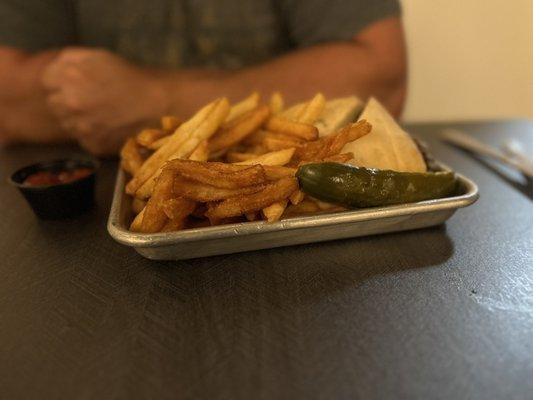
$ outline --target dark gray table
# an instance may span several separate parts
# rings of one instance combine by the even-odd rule
[[[417,231],[178,262],[151,262],[111,240],[105,228],[117,163],[105,162],[99,177],[97,209],[89,215],[67,222],[39,222],[13,188],[0,184],[0,398],[5,399],[354,399],[533,399],[533,204],[519,185],[509,183],[464,152],[438,142],[436,135],[443,126],[435,124],[409,127],[414,134],[430,143],[437,157],[478,182],[482,197],[474,206],[460,211],[444,226]],[[0,178],[4,181],[11,171],[33,161],[74,154],[76,149],[55,147],[21,148],[0,151]],[[465,124],[460,127],[494,144],[502,137],[520,137],[533,151],[533,124],[521,121],[502,123]]]

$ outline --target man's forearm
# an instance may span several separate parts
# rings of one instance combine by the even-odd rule
[[[45,103],[45,93],[41,85],[41,74],[44,69],[57,53],[53,50],[33,55],[27,55],[22,52],[0,46],[0,142],[8,143],[15,142],[47,142],[63,140],[68,137],[59,126],[57,120],[53,117]]]
[[[215,97],[224,95],[236,100],[247,95],[251,90],[257,90],[266,95],[276,90],[282,91],[288,103],[299,101],[310,97],[321,90],[328,98],[354,94],[366,99],[370,95],[377,96],[397,117],[402,111],[405,89],[405,78],[403,74],[389,73],[387,69],[382,67],[371,51],[354,43],[333,43],[293,52],[261,65],[234,72],[199,70],[180,71],[175,73],[169,72],[163,74],[167,86],[171,88],[170,111],[190,114],[199,106]]]

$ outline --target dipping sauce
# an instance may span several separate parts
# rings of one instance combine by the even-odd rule
[[[24,180],[23,184],[29,186],[46,186],[64,184],[72,182],[86,177],[93,173],[93,169],[81,167],[75,169],[59,171],[39,171],[30,175]]]

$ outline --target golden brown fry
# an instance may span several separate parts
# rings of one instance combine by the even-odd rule
[[[168,137],[167,142],[152,155],[145,162],[126,187],[126,192],[132,196],[146,181],[148,181],[158,170],[183,144],[199,127],[213,112],[220,100],[218,100],[204,107],[193,117],[178,128],[175,133]]]
[[[347,153],[343,153],[327,157],[326,157],[321,161],[328,162],[346,163],[349,161],[353,159],[354,157],[353,153],[349,152]]]
[[[235,163],[243,161],[245,161],[253,159],[257,157],[257,154],[251,153],[233,152],[229,152],[226,156],[227,161],[231,163]]]
[[[208,140],[203,140],[197,147],[189,157],[189,160],[196,161],[200,161],[204,162],[208,160],[209,157]]]
[[[368,134],[371,130],[371,125],[364,120],[354,123],[342,129],[338,132],[312,142],[308,142],[296,149],[292,160],[294,164],[302,161],[315,160],[321,160],[327,157],[330,157],[340,153],[345,144],[353,141]]]
[[[157,141],[162,138],[167,136],[167,133],[165,131],[158,129],[145,129],[141,131],[141,132],[137,134],[136,139],[137,143],[142,146],[148,148],[153,145],[153,143]]]
[[[140,199],[134,198],[133,198],[131,206],[132,211],[136,214],[138,214],[144,209],[146,205],[146,201]]]
[[[277,151],[290,148],[295,148],[300,146],[305,142],[288,136],[271,134],[265,138],[263,142],[263,146],[270,152]]]
[[[181,220],[177,219],[174,220],[170,219],[168,220],[161,230],[161,232],[175,232],[184,229],[187,221],[186,218]]]
[[[326,103],[326,99],[322,93],[318,93],[310,100],[297,116],[297,121],[301,123],[310,124],[314,124],[322,112],[324,108]]]
[[[224,218],[238,216],[250,212],[258,211],[272,204],[286,199],[293,192],[298,189],[298,184],[296,178],[283,178],[271,184],[266,185],[264,189],[259,192],[243,197],[235,197],[228,199],[216,204],[210,204],[206,215],[211,221],[219,220]]]
[[[296,168],[292,168],[281,166],[274,166],[262,165],[265,172],[266,176],[269,181],[275,181],[283,178],[290,177],[294,177],[296,173],[297,169]]]
[[[280,117],[274,116],[268,120],[266,125],[266,129],[272,132],[277,132],[286,134],[291,136],[297,138],[309,141],[310,140],[316,140],[318,137],[318,129],[314,126],[310,124],[304,123],[296,122]]]
[[[232,189],[216,187],[206,184],[186,179],[187,178],[177,177],[174,182],[174,195],[199,202],[204,202],[219,201],[238,196],[244,196],[256,193],[265,188],[266,184],[261,184]]]
[[[121,165],[124,170],[133,176],[141,167],[143,163],[143,159],[141,155],[139,146],[134,138],[128,138],[125,143],[121,150],[120,154],[121,158]]]
[[[306,199],[296,205],[293,204],[288,206],[284,213],[284,217],[293,217],[301,215],[311,214],[316,213],[321,211],[317,204],[313,201]]]
[[[170,135],[167,135],[155,141],[146,147],[149,149],[154,151],[162,147],[167,143],[170,141]]]
[[[187,160],[173,160],[168,162],[165,168],[172,169],[185,178],[217,187],[229,189],[237,189],[243,187],[267,182],[266,174],[263,167],[259,165],[249,166],[245,168],[229,164],[214,162],[198,162]]]
[[[260,96],[258,92],[254,92],[246,98],[240,102],[233,105],[230,110],[225,122],[229,123],[237,118],[258,107],[259,106]]]
[[[270,111],[268,107],[263,105],[237,118],[238,123],[232,124],[227,128],[222,129],[209,140],[209,149],[211,153],[216,153],[220,155],[219,152],[224,151],[237,144],[254,132],[266,121],[270,114]]]
[[[130,231],[135,232],[139,232],[141,231],[141,227],[144,216],[145,209],[144,209],[139,213],[138,213],[132,222],[130,226]]]
[[[252,165],[259,164],[265,166],[265,165],[274,166],[282,166],[288,164],[291,160],[295,152],[295,148],[289,148],[281,150],[267,153],[259,156],[254,159],[249,160],[237,163],[234,165]]]
[[[305,196],[304,192],[300,191],[302,190],[296,190],[289,198],[291,204],[296,205],[297,205],[303,201]]]
[[[151,196],[155,184],[155,180],[161,171],[166,160],[188,158],[200,143],[204,140],[208,139],[218,128],[228,113],[229,105],[227,99],[221,99],[213,103],[213,107],[201,121],[198,125],[192,123],[193,129],[189,131],[185,128],[196,116],[191,120],[181,125],[171,137],[171,141],[154,153],[143,165],[132,181],[128,185],[126,189],[131,191],[135,186],[134,184],[138,174],[140,180],[144,179],[149,171],[154,171],[135,191],[136,197],[143,198],[147,198]],[[146,175],[142,174],[144,166],[155,157],[154,163],[147,168]],[[185,138],[179,135],[183,128]]]
[[[153,194],[148,202],[144,211],[144,215],[141,226],[140,231],[144,233],[155,233],[160,231],[166,223],[168,219],[163,209],[163,205],[165,201],[173,197],[173,187],[175,172],[170,169],[165,169],[157,179]]]
[[[245,138],[242,143],[246,146],[260,146],[262,143],[264,139],[268,134],[270,132],[260,129]],[[247,149],[247,151],[251,151],[249,150]]]
[[[163,201],[162,205],[163,211],[169,219],[175,221],[180,220],[184,220],[195,211],[196,203],[192,200],[179,197],[175,197]]]
[[[278,114],[282,112],[284,107],[284,100],[282,94],[279,92],[274,92],[271,96],[269,103],[269,107],[271,111],[272,115],[274,115]]]
[[[170,134],[174,132],[183,122],[181,119],[175,116],[169,116],[171,115],[167,116],[163,116],[161,119],[161,126],[163,130],[164,131],[168,134]]]
[[[287,200],[282,200],[280,201],[275,203],[269,206],[264,208],[262,211],[262,213],[267,222],[273,222],[278,221],[281,217],[287,206],[288,202]]]

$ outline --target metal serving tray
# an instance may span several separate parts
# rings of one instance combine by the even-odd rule
[[[457,209],[473,204],[479,196],[477,185],[466,177],[456,173],[459,181],[460,194],[451,197],[401,205],[357,210],[285,219],[274,223],[258,222],[248,222],[210,227],[190,229],[170,233],[142,234],[127,231],[133,216],[131,210],[131,199],[124,194],[125,176],[121,169],[117,177],[113,200],[107,227],[110,234],[118,243],[135,248],[143,257],[156,260],[179,260],[285,246],[409,230],[433,226],[443,223],[454,214]],[[441,169],[449,169],[441,164]]]

